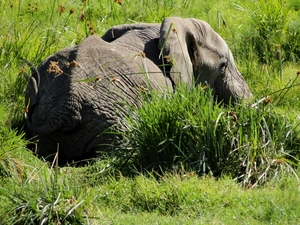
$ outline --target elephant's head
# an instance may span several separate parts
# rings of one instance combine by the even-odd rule
[[[238,70],[236,66],[231,52],[224,40],[205,22],[197,19],[186,19],[174,17],[165,18],[161,26],[159,43],[159,47],[162,51],[164,59],[171,66],[170,71],[170,77],[175,85],[182,81],[189,85],[202,83],[207,84],[213,89],[213,94],[221,101],[228,103],[229,101],[234,102],[240,99],[251,97],[251,93],[244,79]]]

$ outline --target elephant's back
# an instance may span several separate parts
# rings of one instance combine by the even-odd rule
[[[141,89],[149,89],[151,88],[165,91],[166,89],[171,88],[171,83],[165,78],[160,69],[153,61],[149,59],[144,51],[136,50],[132,50],[128,47],[121,46],[114,43],[109,43],[104,41],[100,38],[95,36],[91,36],[79,45],[76,60],[80,66],[75,68],[74,74],[73,76],[77,79],[87,80],[90,85],[95,89],[109,94],[115,92],[123,97],[127,95],[129,99],[139,94]]]

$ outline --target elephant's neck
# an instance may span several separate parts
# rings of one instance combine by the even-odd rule
[[[145,45],[148,43],[153,42],[154,39],[158,39],[159,37],[159,29],[157,28],[150,28],[152,29],[138,30],[133,30],[128,32],[124,35],[113,42],[119,45],[123,46],[127,48],[130,48],[130,50],[139,51],[144,51],[145,49]]]

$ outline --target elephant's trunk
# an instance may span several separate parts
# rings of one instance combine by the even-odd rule
[[[57,130],[64,130],[62,131],[70,130],[77,126],[81,120],[81,105],[76,96],[72,94],[68,94],[69,96],[62,95],[60,98],[56,98],[56,101],[49,99],[44,95],[43,96],[35,97],[36,100],[31,104],[26,113],[26,123],[27,127],[32,133],[40,135],[45,135]]]
[[[71,116],[70,119],[68,115],[62,116],[60,112],[62,110],[58,108],[57,111],[49,113],[49,114],[46,118],[42,124],[38,124],[35,122],[33,122],[32,116],[29,116],[33,113],[25,113],[27,114],[26,119],[26,125],[30,132],[40,135],[45,135],[57,130],[70,130],[75,127],[79,123],[80,119],[80,118],[75,119],[75,116]],[[70,114],[75,112],[71,110],[68,110],[69,115]],[[31,110],[35,110],[35,106],[31,108],[33,109]],[[72,122],[71,120],[72,117]]]
[[[250,90],[245,80],[234,64],[235,63],[230,63],[226,71],[225,76],[222,76],[218,78],[215,82],[213,91],[215,96],[217,96],[226,104],[230,103],[228,102],[234,103],[240,100],[246,99],[251,97],[252,95]]]
[[[233,93],[233,98],[238,100],[245,99],[252,97],[252,94],[244,78],[235,65],[231,67],[229,67],[229,74],[228,78],[229,86],[231,93]]]

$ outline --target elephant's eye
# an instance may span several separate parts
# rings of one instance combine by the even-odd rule
[[[220,68],[226,68],[227,66],[227,62],[223,62],[220,64]]]
[[[221,61],[219,65],[219,67],[222,72],[223,73],[224,73],[227,67],[227,63],[228,64],[226,59],[225,59]]]

